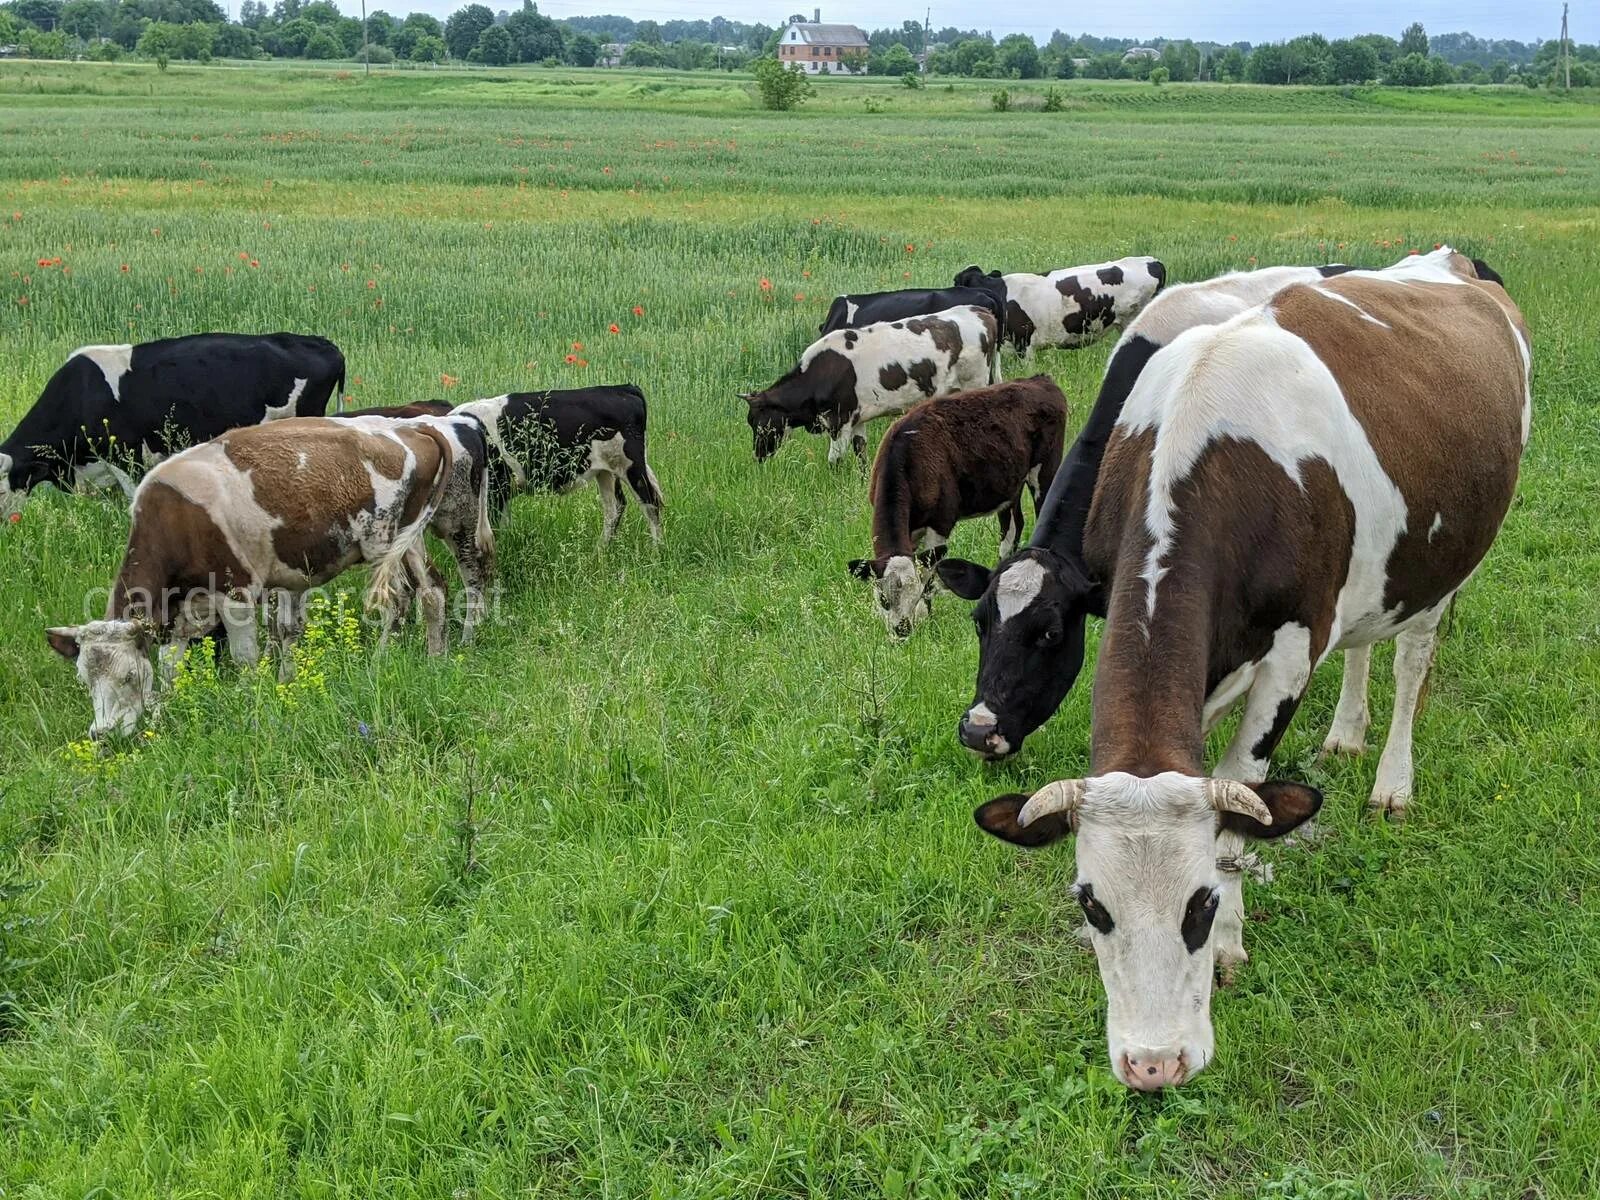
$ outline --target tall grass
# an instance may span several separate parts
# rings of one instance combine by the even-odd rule
[[[668,497],[666,545],[653,549],[636,510],[604,553],[593,496],[518,499],[501,530],[502,594],[481,644],[430,662],[413,635],[381,654],[329,622],[307,684],[292,689],[200,663],[149,737],[106,759],[74,747],[90,720],[87,697],[41,638],[114,574],[127,529],[119,502],[41,492],[0,539],[0,1190],[9,1195],[795,1196],[1588,1196],[1595,1193],[1600,841],[1593,813],[1600,680],[1593,312],[1600,293],[1590,118],[1369,114],[1354,128],[1335,93],[1226,93],[1200,118],[1106,116],[1123,90],[1082,89],[1094,114],[801,115],[793,122],[607,98],[599,109],[476,76],[410,75],[365,89],[323,74],[261,71],[262,91],[233,94],[228,72],[6,67],[0,88],[57,87],[0,118],[0,414],[9,425],[74,345],[205,329],[307,329],[340,342],[360,404],[630,379],[650,396],[650,457]],[[1522,488],[1499,544],[1462,599],[1418,732],[1418,797],[1404,829],[1360,817],[1375,762],[1314,762],[1338,683],[1320,676],[1278,756],[1282,771],[1327,789],[1321,842],[1276,853],[1279,882],[1251,892],[1250,966],[1214,1003],[1220,1058],[1192,1087],[1160,1099],[1124,1094],[1106,1072],[1095,967],[1072,943],[1071,852],[1024,857],[979,836],[967,815],[978,800],[1085,769],[1089,696],[1080,688],[1017,763],[984,768],[954,743],[976,656],[962,604],[945,599],[907,645],[891,646],[845,565],[869,539],[863,482],[802,434],[758,469],[736,395],[789,367],[836,292],[946,279],[969,262],[1027,268],[1155,252],[1179,280],[1258,262],[1345,260],[1376,265],[1448,238],[1501,268],[1536,332],[1536,417]],[[1083,417],[1105,348],[1040,355]],[[992,557],[996,530],[977,522],[957,534],[956,553]]]

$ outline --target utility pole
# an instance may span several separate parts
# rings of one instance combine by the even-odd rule
[[[923,28],[922,47],[922,61],[920,67],[922,74],[928,73],[928,62],[931,19],[931,4],[925,9],[925,20]]]
[[[1563,73],[1563,86],[1564,90],[1570,91],[1570,63],[1568,25],[1568,4],[1564,2],[1561,30],[1561,50]]]
[[[368,45],[368,29],[365,5],[365,0],[362,0],[361,6],[362,22],[362,54],[364,65],[364,77],[370,77],[370,57]]]

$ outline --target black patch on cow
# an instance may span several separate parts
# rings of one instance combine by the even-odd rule
[[[1076,310],[1066,314],[1063,319],[1063,328],[1069,335],[1084,336],[1110,327],[1116,320],[1115,299],[1110,295],[1097,293],[1083,286],[1076,277],[1070,276],[1056,281],[1056,287],[1062,296],[1074,304]]]
[[[1082,883],[1075,888],[1075,895],[1089,924],[1103,934],[1108,935],[1113,931],[1115,923],[1111,915],[1095,896],[1091,883]]]
[[[1124,280],[1124,274],[1121,268],[1117,266],[1111,266],[1098,269],[1096,273],[1101,283],[1108,286],[1120,285]]]
[[[844,342],[847,349],[853,349],[859,340],[859,333],[854,329],[845,330],[844,338]]]
[[[1504,282],[1501,276],[1483,260],[1475,258],[1471,261],[1479,280],[1489,281],[1504,287]]]
[[[959,327],[955,322],[937,318],[920,318],[906,322],[906,331],[918,335],[926,333],[932,341],[936,349],[948,355],[949,364],[953,366],[960,355],[963,343]]]
[[[1346,273],[1356,269],[1355,267],[1345,264],[1328,264],[1317,268],[1319,275],[1324,278],[1328,278]]]
[[[1272,724],[1261,736],[1251,750],[1252,757],[1259,762],[1267,762],[1284,735],[1300,703],[1300,696],[1284,697],[1280,703]]]
[[[1181,925],[1181,932],[1186,947],[1191,954],[1198,952],[1208,941],[1218,906],[1219,896],[1213,888],[1201,887],[1195,891],[1187,902]]]
[[[907,369],[897,363],[887,365],[880,369],[880,384],[887,390],[896,391],[904,387],[908,379]]]
[[[935,389],[935,378],[938,370],[936,364],[930,360],[924,359],[913,363],[905,372],[915,381],[924,395],[930,397],[934,395]]]
[[[1006,329],[1008,338],[1018,353],[1025,353],[1033,338],[1036,328],[1032,321],[1016,301],[1008,300],[1006,307]]]
[[[1148,265],[1148,269],[1152,278],[1157,282],[1157,292],[1163,291],[1167,281],[1167,271],[1163,263],[1153,259]]]

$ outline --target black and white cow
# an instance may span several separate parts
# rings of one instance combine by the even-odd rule
[[[344,383],[345,361],[337,346],[324,338],[286,333],[255,335],[208,333],[130,345],[85,346],[74,352],[49,380],[35,404],[0,447],[0,492],[27,492],[39,484],[110,479],[132,490],[117,464],[151,466],[173,452],[209,440],[230,429],[283,417],[320,416]]]
[[[1090,574],[1108,582],[1108,614],[1096,669],[1088,776],[989,801],[975,815],[986,832],[1032,847],[1076,835],[1077,899],[1088,923],[1107,997],[1107,1043],[1115,1077],[1140,1091],[1178,1085],[1200,1072],[1214,1055],[1209,1003],[1214,963],[1226,973],[1245,960],[1240,855],[1246,838],[1277,838],[1312,817],[1322,802],[1315,788],[1266,780],[1270,760],[1319,664],[1336,650],[1346,651],[1346,676],[1327,747],[1360,751],[1368,725],[1366,665],[1372,644],[1395,641],[1396,703],[1369,804],[1399,815],[1413,794],[1412,729],[1445,609],[1488,552],[1513,498],[1531,420],[1530,345],[1523,317],[1500,285],[1480,279],[1469,259],[1445,249],[1394,268],[1293,285],[1237,318],[1187,331],[1152,359],[1127,400],[1104,458],[1083,542]],[[979,615],[1039,644],[1063,635],[1066,616],[1042,596],[1040,573],[1015,560],[1002,577],[996,611]],[[1241,700],[1244,708],[1228,750],[1208,777],[1203,758],[1207,733]]]
[[[818,333],[823,334],[848,328],[860,328],[870,324],[928,315],[963,306],[981,307],[991,312],[1002,335],[1004,330],[1005,301],[990,288],[952,287],[941,289],[911,289],[839,296],[835,298]]]
[[[1059,388],[1047,374],[927,400],[898,419],[885,435],[874,461],[871,485],[873,558],[850,561],[848,568],[855,577],[873,581],[878,609],[892,637],[906,637],[915,623],[928,614],[932,571],[958,521],[982,516],[999,517],[1001,558],[1013,552],[1023,528],[1022,495],[1031,491],[1036,512],[1043,491],[1049,488],[1061,459],[1067,404]]]
[[[790,428],[801,428],[830,437],[829,463],[837,462],[852,447],[865,466],[865,437],[858,431],[870,420],[904,411],[924,399],[999,381],[997,322],[988,307],[963,306],[928,315],[826,333],[805,350],[796,366],[766,390],[744,394],[757,462],[774,454]]]
[[[1004,305],[1004,334],[1018,352],[1031,357],[1037,347],[1073,348],[1093,342],[1114,326],[1125,326],[1165,286],[1167,270],[1159,260],[1146,256],[1130,256],[1111,262],[1055,270],[1045,274],[985,272],[978,266],[969,266],[955,277],[955,286],[986,289]]]
[[[513,393],[463,404],[453,411],[481,419],[496,457],[490,473],[491,503],[501,510],[514,492],[567,492],[592,481],[597,488],[603,512],[602,541],[612,540],[626,505],[620,482],[625,481],[644,511],[653,540],[660,541],[663,494],[646,458],[647,406],[643,391],[631,384],[563,390]]]
[[[1082,669],[1087,616],[1105,616],[1105,597],[1083,562],[1082,536],[1105,447],[1126,400],[1151,358],[1186,330],[1219,323],[1239,315],[1294,283],[1314,283],[1350,270],[1341,264],[1317,267],[1279,266],[1226,274],[1213,279],[1168,288],[1131,322],[1111,354],[1096,402],[1047,495],[1028,547],[994,569],[959,559],[946,559],[937,567],[942,582],[956,595],[979,602],[980,653],[976,695],[959,727],[962,744],[984,757],[1001,758],[1018,751],[1026,738],[1056,711]],[[1064,615],[1061,636],[1039,645],[1011,636],[1014,629],[994,616],[1009,607],[1013,592],[1035,578],[1048,603]],[[1008,581],[1002,597],[996,582],[1004,575]]]

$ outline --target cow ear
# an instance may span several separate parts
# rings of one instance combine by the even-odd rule
[[[947,546],[941,545],[928,550],[919,551],[915,557],[918,565],[924,568],[937,567],[939,563],[943,561],[947,552]]]
[[[965,600],[976,601],[983,595],[989,584],[991,573],[989,569],[967,560],[946,558],[938,563],[936,569],[939,579],[952,593]]]
[[[1021,825],[1018,819],[1022,809],[1030,798],[1027,794],[1013,793],[995,798],[979,806],[974,813],[975,821],[986,833],[1016,845],[1031,848],[1047,845],[1060,839],[1071,832],[1071,814],[1065,810],[1038,817],[1025,826]]]
[[[1272,823],[1266,826],[1253,817],[1232,810],[1221,812],[1221,828],[1258,840],[1269,840],[1284,836],[1315,816],[1323,801],[1322,793],[1314,787],[1289,781],[1269,781],[1250,786],[1272,814]]]
[[[46,629],[46,636],[50,647],[67,660],[76,660],[79,654],[79,645],[78,638],[81,627],[52,627]]]
[[[866,559],[855,559],[847,562],[847,569],[853,577],[863,580],[870,580],[882,574],[875,561]]]
[[[743,400],[748,404],[752,404],[754,400],[756,393],[748,392],[742,392],[738,394],[739,399]]]

